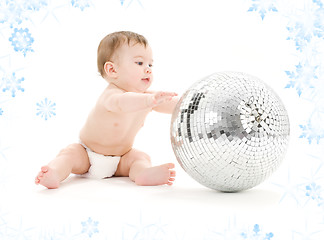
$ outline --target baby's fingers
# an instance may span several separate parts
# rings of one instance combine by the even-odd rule
[[[167,100],[170,101],[173,99],[171,98],[178,96],[178,94],[173,92],[170,92],[166,95],[168,96]]]
[[[163,103],[167,101],[169,101],[173,98],[169,96],[161,96],[157,98],[156,99],[156,104],[158,104],[158,105]]]
[[[153,95],[155,95],[154,98],[155,99],[154,103],[158,105],[164,103],[162,102],[171,101],[173,97],[177,96],[177,94],[173,92],[157,92]]]
[[[165,92],[165,95],[173,97],[176,96],[178,96],[178,94],[174,92]]]

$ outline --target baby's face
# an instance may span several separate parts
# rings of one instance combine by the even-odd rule
[[[118,76],[116,83],[116,85],[126,91],[137,92],[145,92],[149,88],[153,81],[152,66],[153,62],[152,51],[150,46],[146,46],[139,44],[135,44],[131,42],[129,46],[127,43],[122,45],[116,54],[118,59],[116,65],[116,69]]]

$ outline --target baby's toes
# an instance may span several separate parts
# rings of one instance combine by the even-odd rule
[[[167,184],[167,185],[172,186],[175,179],[174,178],[170,178]]]
[[[175,178],[169,178],[167,183],[166,184],[170,186],[172,186],[174,181],[175,181]]]
[[[48,166],[43,166],[42,168],[41,166],[41,171],[44,173],[48,172],[48,168],[49,170]]]
[[[175,164],[173,163],[169,163],[167,164],[166,164],[169,169],[172,169],[175,168]],[[172,171],[173,170],[171,170],[171,171]]]
[[[171,170],[170,173],[170,177],[175,177],[176,176],[176,172],[173,170]]]
[[[41,166],[41,171],[40,171],[35,179],[35,183],[38,184],[39,184],[41,180],[44,176],[44,174],[48,171],[48,167],[47,166],[43,166],[42,168]]]
[[[42,177],[43,177],[43,173],[41,171],[35,179],[35,183],[38,184],[39,184]]]

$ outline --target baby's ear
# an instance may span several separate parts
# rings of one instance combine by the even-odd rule
[[[107,76],[107,77],[111,78],[115,78],[117,74],[114,63],[110,62],[106,62],[104,65],[104,69]]]

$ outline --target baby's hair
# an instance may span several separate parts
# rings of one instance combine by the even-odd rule
[[[107,61],[111,61],[114,54],[119,47],[123,44],[127,42],[128,46],[132,41],[136,44],[141,44],[145,46],[145,48],[148,44],[148,43],[147,39],[143,36],[139,34],[133,32],[127,31],[119,31],[121,32],[116,32],[108,34],[107,36],[102,39],[99,45],[97,53],[97,60],[98,70],[102,77],[106,76],[105,75],[104,66]]]

